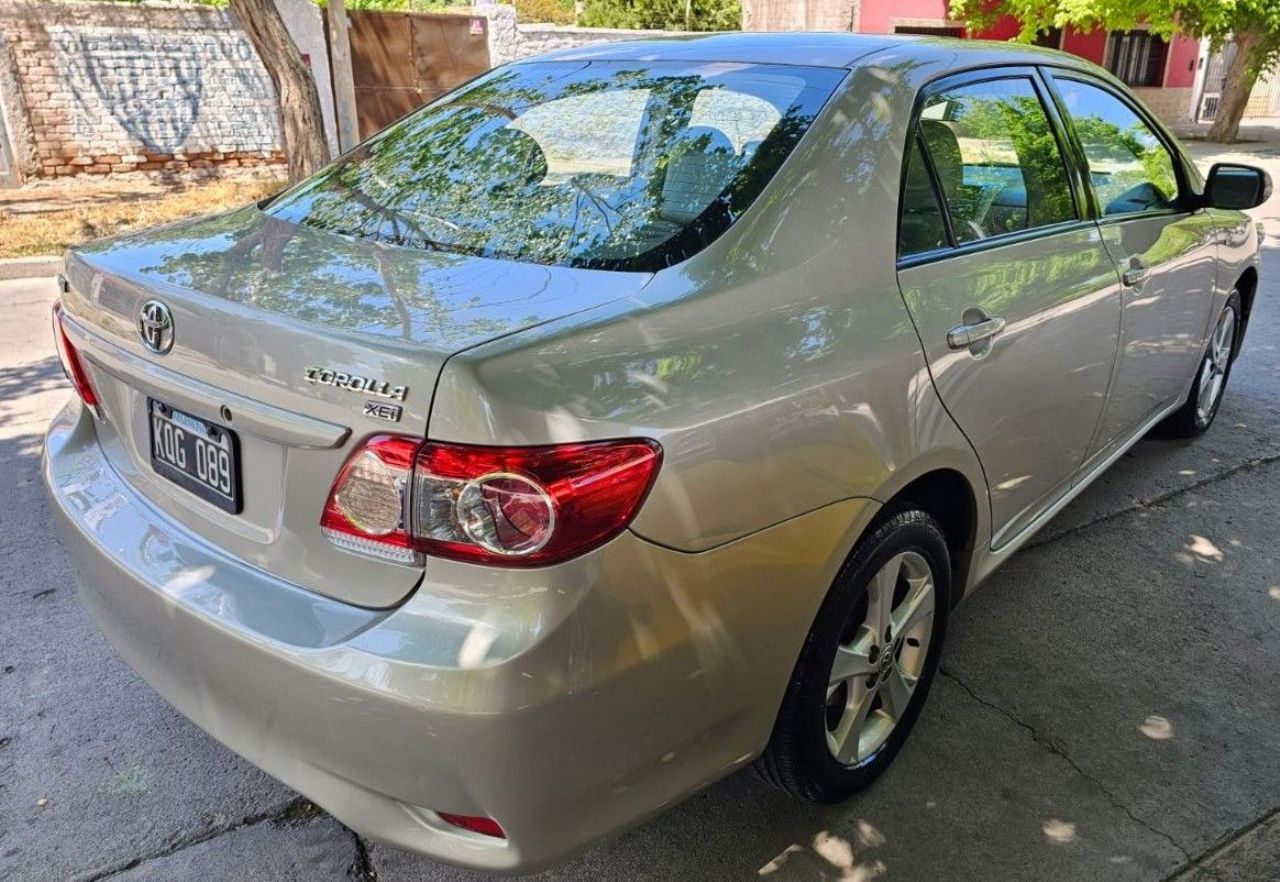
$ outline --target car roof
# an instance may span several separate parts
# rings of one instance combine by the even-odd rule
[[[1068,54],[1024,44],[926,36],[799,32],[775,33],[734,33],[674,35],[646,39],[596,43],[552,52],[529,60],[688,61],[692,62],[781,64],[850,69],[866,63],[870,56],[895,50],[897,55],[907,55],[917,60],[948,63],[957,67],[992,64],[1055,64],[1083,68],[1093,68],[1087,62]]]

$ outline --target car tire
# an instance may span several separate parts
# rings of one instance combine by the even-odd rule
[[[1188,397],[1181,407],[1159,425],[1156,435],[1169,438],[1191,438],[1204,433],[1212,424],[1220,407],[1238,347],[1242,323],[1242,300],[1238,291],[1233,290],[1216,320],[1203,356],[1198,363],[1195,377]]]
[[[788,686],[769,744],[756,765],[765,779],[802,801],[818,803],[840,802],[868,786],[891,762],[912,729],[935,675],[945,635],[951,596],[950,561],[944,534],[931,514],[907,507],[885,515],[855,547],[838,574],[808,634]],[[877,599],[892,594],[888,608]],[[878,633],[885,622],[892,634]]]

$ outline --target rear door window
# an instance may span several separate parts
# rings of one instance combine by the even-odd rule
[[[1078,217],[1060,145],[1031,79],[1020,77],[969,84],[945,89],[927,99],[917,129],[930,158],[957,243],[965,243],[1074,220]]]
[[[1173,159],[1168,150],[1144,120],[1123,101],[1106,90],[1077,80],[1055,77],[1055,84],[1072,119],[1074,129],[1086,156],[1090,178],[1104,216],[1166,211],[1174,207],[1179,192]]]
[[[899,234],[899,257],[924,253],[946,247],[949,243],[944,220],[931,177],[926,165],[919,135],[911,140],[902,198]]]

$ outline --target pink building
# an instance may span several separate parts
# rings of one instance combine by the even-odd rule
[[[1167,41],[1145,29],[1111,33],[1098,29],[1086,34],[1071,28],[1044,33],[1037,43],[1078,55],[1105,67],[1132,87],[1150,107],[1170,124],[1186,123],[1192,116],[1198,68],[1202,64],[1200,42],[1180,35]],[[1011,39],[1020,31],[1017,21],[1007,17],[988,30],[970,33],[963,22],[950,20],[948,0],[742,0],[744,30],[844,30],[862,33],[908,33],[1001,40]]]

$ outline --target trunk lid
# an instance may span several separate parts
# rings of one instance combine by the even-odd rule
[[[562,268],[409,249],[346,238],[266,216],[253,208],[94,243],[68,253],[63,301],[72,340],[81,350],[102,405],[99,438],[112,465],[148,500],[210,543],[291,583],[370,608],[394,605],[416,586],[422,570],[338,550],[319,530],[320,513],[339,469],[358,441],[374,433],[424,435],[439,370],[450,355],[468,347],[639,291],[650,275]],[[238,439],[243,509],[232,515],[157,474],[152,466],[148,398],[234,431]],[[138,325],[144,303],[160,301],[172,316],[172,349],[160,355],[145,347]]]

